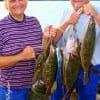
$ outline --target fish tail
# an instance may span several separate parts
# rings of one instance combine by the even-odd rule
[[[51,97],[49,96],[45,96],[45,99],[43,100],[51,100]]]
[[[66,98],[67,94],[68,93],[65,93],[62,99],[62,100],[66,100],[67,96]]]
[[[83,82],[85,86],[88,82],[88,72],[85,71],[84,74],[84,79]]]
[[[63,98],[61,99],[64,100],[69,100],[70,97],[72,92],[72,89],[70,90],[64,94]]]
[[[49,87],[48,86],[45,94],[46,97],[49,97],[51,94],[51,88]]]

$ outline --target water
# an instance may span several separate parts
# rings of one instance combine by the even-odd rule
[[[42,28],[46,27],[47,25],[51,24],[55,26],[59,25],[59,22],[61,18],[63,10],[66,6],[69,6],[69,2],[67,1],[29,1],[28,6],[28,7],[25,13],[28,15],[32,16],[36,16],[39,20],[42,26]],[[7,15],[8,11],[4,8],[4,2],[0,2],[0,19]],[[91,1],[92,4],[96,6],[99,6],[100,5],[100,1]]]

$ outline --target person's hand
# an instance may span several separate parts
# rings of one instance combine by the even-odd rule
[[[44,38],[49,38],[50,36],[50,31],[52,27],[52,25],[48,25],[44,30],[43,35]]]
[[[29,60],[36,57],[35,52],[35,51],[31,46],[27,46],[27,48],[26,46],[20,54],[21,59],[22,57],[22,60]]]
[[[83,12],[88,15],[93,16],[95,17],[97,14],[95,10],[91,4],[89,2],[87,5],[86,3],[83,7]]]
[[[77,24],[78,20],[79,20],[80,16],[83,12],[83,8],[80,8],[79,10],[71,14],[71,16],[69,16],[68,21],[69,24],[73,24],[73,25]]]
[[[57,34],[57,30],[59,30],[55,27],[52,27],[50,31],[50,36],[53,40],[55,38]]]
[[[52,39],[52,44],[57,33],[58,28],[57,30],[57,28],[52,26],[53,25],[50,25],[48,26],[44,29],[44,33],[42,43],[43,48],[47,48],[45,47],[48,41],[48,39]]]
[[[54,38],[56,36],[57,28],[52,26],[53,25],[51,25],[47,26],[44,30],[44,35],[43,33],[44,38]]]

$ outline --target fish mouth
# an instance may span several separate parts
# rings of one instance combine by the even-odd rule
[[[75,53],[69,53],[69,54],[72,59],[75,59],[79,56]]]

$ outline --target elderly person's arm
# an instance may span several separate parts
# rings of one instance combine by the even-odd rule
[[[44,37],[52,37],[53,39],[54,44],[56,44],[59,40],[63,33],[64,33],[68,26],[72,24],[73,25],[75,25],[78,21],[80,16],[83,12],[83,8],[80,8],[78,11],[74,12],[61,24],[57,27],[53,27],[52,25],[47,26],[44,31]]]
[[[65,31],[69,25],[72,25],[70,24],[75,25],[78,21],[79,20],[81,13],[82,15],[83,9],[84,8],[80,8],[77,12],[72,13],[71,16],[68,17],[61,25],[56,28],[56,35],[54,39],[54,40],[55,45]]]
[[[13,65],[19,62],[19,61],[28,60],[33,58],[34,60],[35,56],[35,52],[33,48],[29,46],[28,46],[25,48],[24,49],[21,53],[15,55],[7,56],[0,56],[0,68],[5,68]]]

